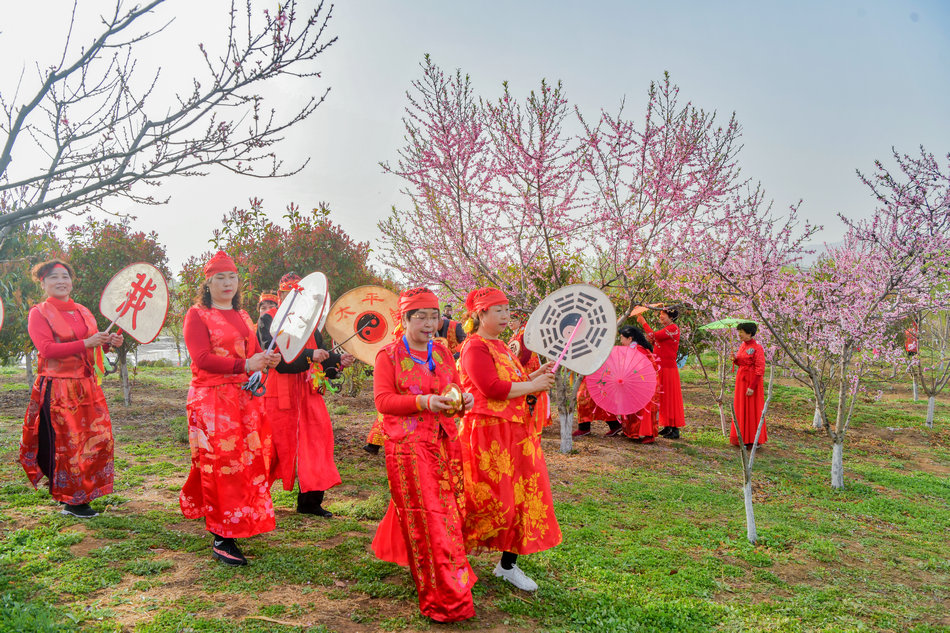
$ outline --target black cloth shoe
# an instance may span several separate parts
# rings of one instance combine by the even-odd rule
[[[70,504],[64,504],[60,514],[81,518],[90,518],[98,516],[98,512],[94,510],[87,504],[72,505]]]
[[[668,438],[670,433],[671,432],[673,427],[662,427],[659,432],[658,435],[661,437]]]
[[[322,507],[322,502],[324,498],[324,491],[312,491],[298,493],[296,513],[310,514],[327,518],[331,518],[334,514]]]
[[[669,427],[670,429],[669,433],[665,437],[668,439],[680,439],[680,433],[678,427]]]
[[[231,538],[224,538],[213,534],[212,554],[214,558],[230,566],[242,566],[248,564],[247,560],[237,545],[235,539]]]
[[[379,451],[381,447],[379,445],[368,443],[363,447],[363,450],[372,455],[378,455]]]

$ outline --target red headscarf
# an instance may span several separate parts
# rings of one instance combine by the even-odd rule
[[[499,289],[488,287],[483,287],[472,291],[467,296],[465,302],[466,308],[471,315],[477,312],[486,310],[492,306],[496,305],[509,303],[507,296]]]
[[[219,251],[204,265],[204,273],[207,280],[216,273],[225,272],[239,272],[232,258],[223,251]]]
[[[419,287],[408,290],[400,294],[399,301],[399,311],[401,317],[411,310],[424,309],[439,309],[439,304],[437,296],[430,290],[424,287]]]
[[[258,303],[258,306],[265,301],[269,301],[278,304],[280,303],[279,299],[277,295],[273,293],[261,293]]]
[[[302,278],[294,272],[289,272],[281,277],[279,284],[279,292],[287,292],[293,289]]]

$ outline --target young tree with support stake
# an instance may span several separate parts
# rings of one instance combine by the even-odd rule
[[[945,308],[922,312],[916,315],[918,346],[917,351],[909,358],[911,374],[927,396],[927,407],[926,426],[932,429],[934,424],[936,397],[950,381],[950,309]]]
[[[759,439],[765,424],[765,420],[773,391],[774,367],[770,369],[767,393],[764,405],[755,434],[750,443],[742,436],[741,427],[738,423],[734,405],[731,405],[732,417],[732,423],[739,439],[739,447],[743,471],[743,490],[747,527],[747,540],[754,546],[757,542],[757,528],[754,513],[752,487],[752,478],[755,455],[759,445]],[[747,448],[747,444],[751,444],[751,448]]]
[[[720,224],[717,235],[699,247],[701,236],[696,236],[694,265],[716,275],[719,292],[728,292],[748,300],[762,324],[772,332],[774,342],[808,377],[832,447],[831,485],[835,488],[843,488],[843,445],[863,378],[880,359],[895,358],[898,352],[886,343],[890,326],[930,300],[933,289],[943,281],[950,256],[950,201],[931,203],[924,183],[940,181],[935,175],[936,161],[922,149],[920,158],[893,154],[905,177],[899,182],[879,162],[874,177],[860,176],[871,188],[881,205],[870,220],[857,222],[839,216],[849,229],[841,246],[829,247],[817,263],[807,270],[798,266],[804,244],[814,231],[810,226],[796,232],[795,210],[784,218],[773,217],[764,205],[737,205]],[[698,276],[697,283],[709,277]]]
[[[77,42],[71,28],[89,4],[74,3],[70,31],[57,64],[40,69],[34,82],[21,78],[20,85],[0,89],[0,243],[19,224],[57,213],[104,209],[109,198],[118,197],[144,204],[164,203],[146,190],[173,175],[200,176],[215,165],[236,173],[263,178],[295,174],[303,165],[286,167],[275,153],[275,146],[289,129],[305,119],[325,100],[326,92],[311,97],[303,106],[285,113],[282,107],[272,107],[258,91],[270,80],[280,77],[318,77],[312,62],[336,40],[325,35],[332,11],[322,5],[304,11],[297,0],[291,0],[259,15],[248,2],[244,11],[234,1],[225,19],[229,21],[228,35],[219,52],[196,43],[203,71],[180,84],[174,99],[164,99],[158,87],[159,75],[142,79],[134,73],[145,40],[160,39],[165,26],[149,26],[149,16],[160,17],[163,0],[156,0],[127,9],[117,0],[113,12],[102,17],[101,31],[89,41]],[[182,42],[168,42],[169,47],[180,47]]]

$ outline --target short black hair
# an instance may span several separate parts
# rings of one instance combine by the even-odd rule
[[[679,313],[676,308],[663,308],[660,312],[666,312],[670,319],[675,322],[677,320]]]
[[[757,325],[752,322],[740,322],[736,327],[737,331],[742,331],[754,337],[757,332]]]

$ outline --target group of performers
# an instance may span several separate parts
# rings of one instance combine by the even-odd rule
[[[591,421],[602,420],[608,424],[607,437],[615,437],[623,434],[638,443],[647,444],[654,443],[657,436],[673,439],[680,439],[680,430],[685,424],[684,408],[677,359],[681,332],[675,322],[679,312],[673,308],[659,309],[658,319],[662,327],[654,332],[642,314],[636,317],[642,329],[629,325],[619,328],[621,345],[629,346],[648,358],[657,373],[657,388],[651,401],[639,412],[621,416],[604,410],[595,404],[583,383],[578,392],[578,429],[574,431],[575,438],[591,434]]]
[[[526,313],[511,311],[503,291],[486,287],[470,292],[465,303],[472,326],[467,335],[457,322],[440,313],[438,297],[426,287],[409,290],[399,296],[400,335],[377,353],[374,368],[374,399],[379,414],[377,436],[383,438],[391,502],[372,543],[377,557],[409,567],[417,588],[421,613],[441,623],[473,617],[472,587],[477,579],[466,555],[487,549],[501,553],[493,574],[527,592],[539,586],[518,567],[518,557],[550,549],[561,542],[540,435],[550,416],[546,393],[555,382],[551,367],[522,345]],[[203,519],[212,538],[211,555],[229,566],[248,564],[236,540],[274,530],[276,523],[270,488],[280,478],[286,491],[298,486],[297,512],[331,518],[323,504],[325,491],[342,482],[334,462],[332,425],[323,398],[324,379],[353,363],[354,357],[325,350],[320,333],[316,331],[300,356],[288,364],[271,347],[270,327],[279,304],[301,278],[291,272],[281,279],[279,294],[261,296],[257,326],[241,307],[241,281],[234,261],[220,250],[204,266],[205,280],[195,303],[185,317],[184,336],[191,359],[192,380],[186,403],[192,463],[179,499],[183,515]],[[38,352],[37,376],[24,422],[19,459],[35,487],[45,475],[52,497],[63,504],[62,513],[82,518],[97,516],[88,502],[113,490],[113,439],[108,409],[96,373],[97,358],[110,346],[122,346],[124,336],[99,332],[91,311],[69,299],[75,274],[67,262],[52,260],[35,266],[33,273],[48,297],[29,312],[29,332]],[[610,430],[648,444],[659,434],[677,438],[684,418],[676,356],[679,336],[674,309],[660,311],[661,330],[654,332],[641,316],[642,331],[630,325],[620,329],[621,342],[649,356],[660,378],[654,399],[639,413],[611,418]],[[741,349],[737,355],[736,410],[743,439],[751,442],[762,406],[763,349],[754,341],[755,325],[740,324]],[[269,369],[262,399],[243,387],[251,374]],[[515,333],[507,344],[500,336],[509,328]]]

